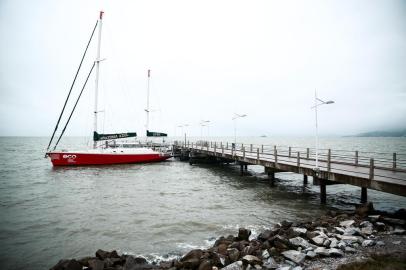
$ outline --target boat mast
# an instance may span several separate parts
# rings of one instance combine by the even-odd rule
[[[150,69],[148,69],[148,73],[147,86],[147,108],[145,109],[146,113],[146,129],[148,132],[149,128],[149,113],[150,111],[149,106],[150,90]]]
[[[99,20],[99,26],[98,43],[96,59],[95,61],[96,65],[95,87],[95,94],[94,113],[94,132],[97,132],[97,123],[98,103],[98,90],[99,74],[100,54],[101,43],[102,23],[103,11],[100,11]],[[93,148],[96,148],[97,144],[97,141],[94,141]]]

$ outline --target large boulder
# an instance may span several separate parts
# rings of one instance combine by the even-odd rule
[[[328,251],[330,256],[340,257],[344,256],[344,253],[339,249],[334,248],[330,248]]]
[[[373,204],[372,202],[368,202],[359,206],[357,206],[355,211],[357,215],[364,217],[368,215],[368,213],[372,213],[374,210]]]
[[[305,228],[295,227],[291,227],[288,231],[288,233],[289,237],[294,238],[292,237],[302,236],[306,235],[307,229]]]
[[[280,223],[281,225],[281,226],[283,229],[287,229],[291,227],[293,223],[293,222],[288,221],[284,220]]]
[[[274,236],[274,235],[271,230],[267,229],[269,230],[266,230],[262,232],[258,235],[257,239],[263,242],[267,240],[271,237]]]
[[[323,247],[319,247],[314,250],[314,251],[317,255],[326,256],[330,256],[329,250]]]
[[[237,235],[237,240],[240,241],[244,240],[247,241],[249,240],[249,236],[251,235],[251,231],[248,229],[243,228],[239,228],[238,237]]]
[[[311,239],[315,244],[320,246],[323,245],[323,244],[325,240],[326,239],[320,236],[315,236],[317,237],[314,237]]]
[[[228,249],[227,250],[227,254],[231,262],[235,262],[239,259],[240,253],[238,249],[234,248],[230,248]]]
[[[266,262],[263,264],[263,268],[267,270],[270,270],[277,269],[279,266],[275,260],[271,257],[269,258],[268,258]]]
[[[103,270],[104,266],[104,262],[102,260],[98,259],[92,259],[88,261],[89,267],[90,269],[95,270]]]
[[[375,245],[375,241],[373,240],[365,240],[362,242],[362,246],[365,247],[367,247]]]
[[[189,252],[184,256],[180,259],[180,263],[182,264],[183,268],[188,268],[193,269],[197,268],[200,264],[201,257],[203,256],[203,251],[200,249],[194,249]]]
[[[98,249],[96,252],[95,256],[101,260],[103,260],[107,258],[120,258],[120,256],[116,253],[118,252],[114,250],[110,252],[102,250],[103,249]]]
[[[198,270],[212,270],[213,266],[213,265],[212,261],[208,259],[203,259],[198,268]]]
[[[82,270],[82,266],[79,262],[74,259],[70,260],[61,260],[54,266],[49,270]]]
[[[340,226],[343,227],[348,227],[352,226],[355,222],[354,220],[347,220],[340,222]]]
[[[297,247],[301,247],[305,249],[311,246],[309,242],[301,237],[297,237],[289,239],[289,242],[292,246]]]
[[[302,264],[305,259],[306,255],[298,251],[294,250],[290,250],[282,252],[282,255],[286,258],[292,261],[297,264]]]
[[[261,261],[258,257],[251,255],[246,255],[242,258],[242,262],[247,265],[248,264],[253,265],[251,266],[257,265],[261,265],[263,264],[262,259]]]
[[[220,269],[223,270],[241,270],[243,269],[243,265],[242,261],[238,261],[236,262],[235,262],[226,266],[226,267]]]
[[[130,256],[126,256],[126,260],[123,267],[123,270],[149,270],[154,268],[154,266],[150,264],[148,264],[145,258]]]

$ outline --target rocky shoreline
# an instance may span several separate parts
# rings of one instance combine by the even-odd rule
[[[386,269],[406,269],[406,226],[405,211],[401,210],[394,214],[382,213],[373,210],[372,204],[368,203],[357,208],[355,212],[348,213],[329,211],[324,215],[311,221],[297,223],[282,221],[272,228],[262,232],[256,238],[252,238],[250,230],[244,228],[240,228],[237,236],[230,235],[226,237],[221,237],[216,240],[213,246],[207,249],[194,249],[183,256],[173,260],[150,263],[145,258],[128,255],[120,255],[115,251],[108,252],[99,249],[93,257],[87,257],[79,259],[60,260],[51,270],[80,270],[84,269],[95,270],[180,270],[184,269],[197,270],[269,270],[274,269],[287,270],[314,269],[370,269],[370,266],[363,268],[359,265],[385,260],[385,264],[397,263]],[[388,260],[388,256],[394,256],[399,259]],[[352,268],[351,263],[358,266]],[[343,268],[344,264],[350,268]]]

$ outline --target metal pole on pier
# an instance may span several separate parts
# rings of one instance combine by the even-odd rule
[[[333,101],[326,101],[326,102],[322,100],[317,97],[317,92],[315,88],[315,102],[313,107],[311,107],[315,109],[315,124],[316,142],[315,149],[316,153],[315,160],[315,170],[319,171],[318,162],[318,150],[319,146],[318,137],[318,116],[317,112],[318,106],[320,106],[326,104],[331,104],[335,102]]]
[[[234,117],[232,119],[234,123],[234,143],[236,146],[236,121],[238,118],[242,118],[247,116],[246,114],[242,114],[242,115],[235,113],[234,112]]]

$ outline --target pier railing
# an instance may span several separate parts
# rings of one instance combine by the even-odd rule
[[[388,177],[388,175],[380,175],[375,173],[376,169],[392,171],[406,172],[406,153],[393,153],[383,152],[361,151],[354,151],[338,149],[318,149],[319,168],[329,172],[332,168],[332,164],[345,165],[350,165],[341,167],[340,170],[360,174],[364,174],[364,178],[370,178],[376,176]],[[219,153],[230,152],[234,155],[243,156],[256,156],[263,158],[286,163],[296,162],[300,166],[314,166],[316,158],[316,150],[313,148],[284,146],[276,145],[234,143],[218,141],[196,141],[192,142],[186,141],[178,142],[174,145],[213,151]],[[368,170],[359,170],[360,167]]]

